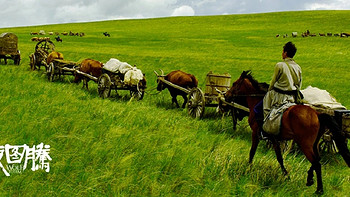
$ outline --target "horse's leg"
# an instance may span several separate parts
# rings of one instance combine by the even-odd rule
[[[250,151],[249,159],[249,163],[252,163],[253,159],[257,149],[259,143],[259,139],[257,129],[253,129],[252,136],[252,145]]]
[[[311,162],[312,165],[308,171],[307,184],[305,185],[310,186],[314,183],[313,178],[313,170],[315,170],[317,178],[317,189],[315,193],[320,194],[324,193],[323,192],[323,185],[322,181],[321,168],[320,159],[316,144],[314,147],[306,146],[307,143],[303,142],[305,143],[299,143],[301,147],[301,149],[305,155],[307,159]]]
[[[317,178],[317,188],[316,193],[319,194],[323,194],[323,185],[322,180],[321,165],[319,161],[318,160],[312,165],[314,166]]]
[[[172,104],[175,103],[177,108],[181,108],[180,107],[176,98],[178,96],[175,95],[173,96],[172,97]]]
[[[288,173],[285,167],[283,162],[283,158],[281,152],[280,146],[278,141],[274,138],[276,137],[273,137],[272,135],[271,140],[273,144],[274,149],[276,154],[277,160],[279,163],[281,167],[282,171],[284,175],[287,175]]]
[[[184,100],[182,107],[183,108],[185,108],[188,100],[187,95],[182,95],[182,96]]]
[[[308,171],[307,181],[306,186],[311,186],[314,184],[313,175],[314,177],[313,170],[314,172],[314,167],[312,164],[310,168]]]

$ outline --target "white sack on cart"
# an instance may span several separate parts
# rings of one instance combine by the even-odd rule
[[[328,109],[335,109],[333,110],[342,109],[346,109],[342,104],[336,101],[336,99],[325,90],[322,90],[316,87],[308,86],[306,89],[302,90],[301,91],[304,96],[304,101],[308,104],[318,107]]]
[[[116,72],[120,70],[119,69],[121,63],[118,59],[112,58],[107,62],[105,63],[103,68],[107,70],[112,72]]]
[[[141,70],[136,68],[137,67],[132,67],[134,68],[130,70],[125,73],[124,78],[124,83],[130,85],[136,85],[140,82],[139,81],[143,79],[143,75]]]
[[[117,59],[113,58],[112,58],[104,65],[104,69],[105,69],[112,72],[116,73],[119,72],[123,74],[124,74],[128,71],[133,68],[131,65],[125,62],[122,62]]]

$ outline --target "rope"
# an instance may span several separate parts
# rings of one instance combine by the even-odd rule
[[[159,91],[156,93],[148,93],[150,92],[157,89],[157,87],[156,87],[154,88],[153,88],[147,91],[145,91],[146,94],[151,95],[156,95],[161,93],[161,91]]]

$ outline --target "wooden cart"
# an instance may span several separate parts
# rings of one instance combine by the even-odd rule
[[[20,63],[21,58],[20,57],[20,52],[18,49],[18,39],[16,35],[12,33],[2,33],[0,36],[0,62],[3,58],[6,65],[7,63],[7,59],[11,59],[13,60],[15,65],[19,65]]]
[[[136,99],[138,100],[142,100],[144,96],[144,94],[146,87],[146,82],[145,77],[136,85],[132,85],[124,83],[124,74],[117,72],[112,72],[103,68],[102,67],[103,74],[99,77],[97,81],[98,87],[98,92],[100,97],[104,98],[108,98],[110,95],[112,89],[114,89],[117,93],[117,90],[129,90],[130,92],[131,97]]]
[[[200,118],[204,116],[205,107],[220,107],[218,102],[225,102],[223,98],[222,92],[226,92],[230,88],[231,84],[231,78],[230,74],[214,74],[210,71],[206,77],[206,88],[204,93],[200,88],[196,87],[191,89],[184,88],[165,80],[163,75],[159,75],[156,71],[154,71],[158,79],[166,84],[182,91],[188,94],[188,100],[187,104],[188,114],[192,117],[196,118]],[[230,103],[230,107],[231,106],[238,109],[247,110],[247,108],[243,106],[236,103]]]
[[[43,40],[39,42],[38,42],[35,47],[35,52],[29,55],[30,61],[30,67],[32,70],[39,69],[40,71],[40,67],[43,66],[44,66],[47,70],[48,66],[46,62],[48,55],[53,51],[55,51],[55,47],[54,43],[48,40]]]
[[[58,59],[54,59],[47,67],[47,74],[48,80],[52,82],[53,81],[57,79],[61,78],[61,76],[70,75],[75,75],[76,73],[80,74],[78,73],[82,74],[83,73],[79,71],[80,64],[76,63],[76,62]],[[96,82],[97,79],[94,78]]]
[[[317,107],[311,106],[313,108],[317,111],[321,113],[325,113],[333,117],[335,117],[334,118],[341,129],[341,135],[343,136],[346,143],[347,145],[349,138],[350,140],[350,110],[339,110],[325,109]],[[320,150],[324,152],[338,152],[338,150],[334,140],[333,141],[333,136],[330,130],[326,128],[326,130],[320,140],[319,145]]]

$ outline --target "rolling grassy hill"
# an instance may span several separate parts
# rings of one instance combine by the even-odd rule
[[[173,108],[169,93],[165,91],[157,95],[146,94],[143,100],[129,102],[129,91],[119,91],[119,98],[114,92],[109,100],[98,98],[96,83],[90,82],[90,90],[81,89],[82,84],[74,85],[70,76],[50,84],[43,71],[30,71],[28,55],[34,52],[35,43],[30,41],[30,33],[42,30],[56,32],[85,32],[85,37],[61,36],[63,43],[55,42],[56,50],[62,52],[67,60],[76,61],[89,57],[103,62],[115,57],[140,68],[146,75],[149,94],[157,83],[152,70],[163,69],[166,73],[178,69],[194,74],[199,80],[200,88],[205,89],[205,74],[211,71],[218,73],[230,73],[234,82],[242,71],[250,69],[258,81],[266,82],[270,80],[275,63],[281,60],[282,46],[289,41],[293,41],[298,49],[295,59],[303,69],[303,87],[310,85],[327,90],[345,106],[350,107],[348,96],[350,73],[348,67],[350,38],[329,37],[287,38],[275,38],[276,34],[289,34],[309,30],[313,33],[331,33],[350,32],[349,11],[307,11],[241,15],[160,18],[156,19],[110,21],[89,23],[66,24],[0,29],[0,32],[13,32],[18,36],[22,59],[20,66],[0,64],[0,145],[36,145],[42,142],[50,146],[50,172],[25,170],[19,173],[13,173],[10,177],[0,174],[1,195],[23,195],[58,196],[87,195],[91,196],[128,195],[142,196],[147,195],[220,196],[240,195],[245,196],[255,195],[260,196],[309,196],[316,190],[315,186],[306,187],[306,172],[311,166],[302,154],[293,153],[286,156],[285,164],[290,174],[290,179],[283,176],[272,150],[266,147],[264,142],[260,144],[253,165],[248,165],[248,155],[251,143],[251,132],[246,119],[241,122],[237,130],[233,132],[231,119],[216,114],[214,109],[207,109],[204,119],[196,120],[189,117],[186,110]],[[347,196],[350,188],[350,172],[340,156],[323,153],[323,177],[326,196]],[[107,30],[112,37],[105,37],[101,34]],[[0,161],[5,165],[7,160],[3,157]]]

